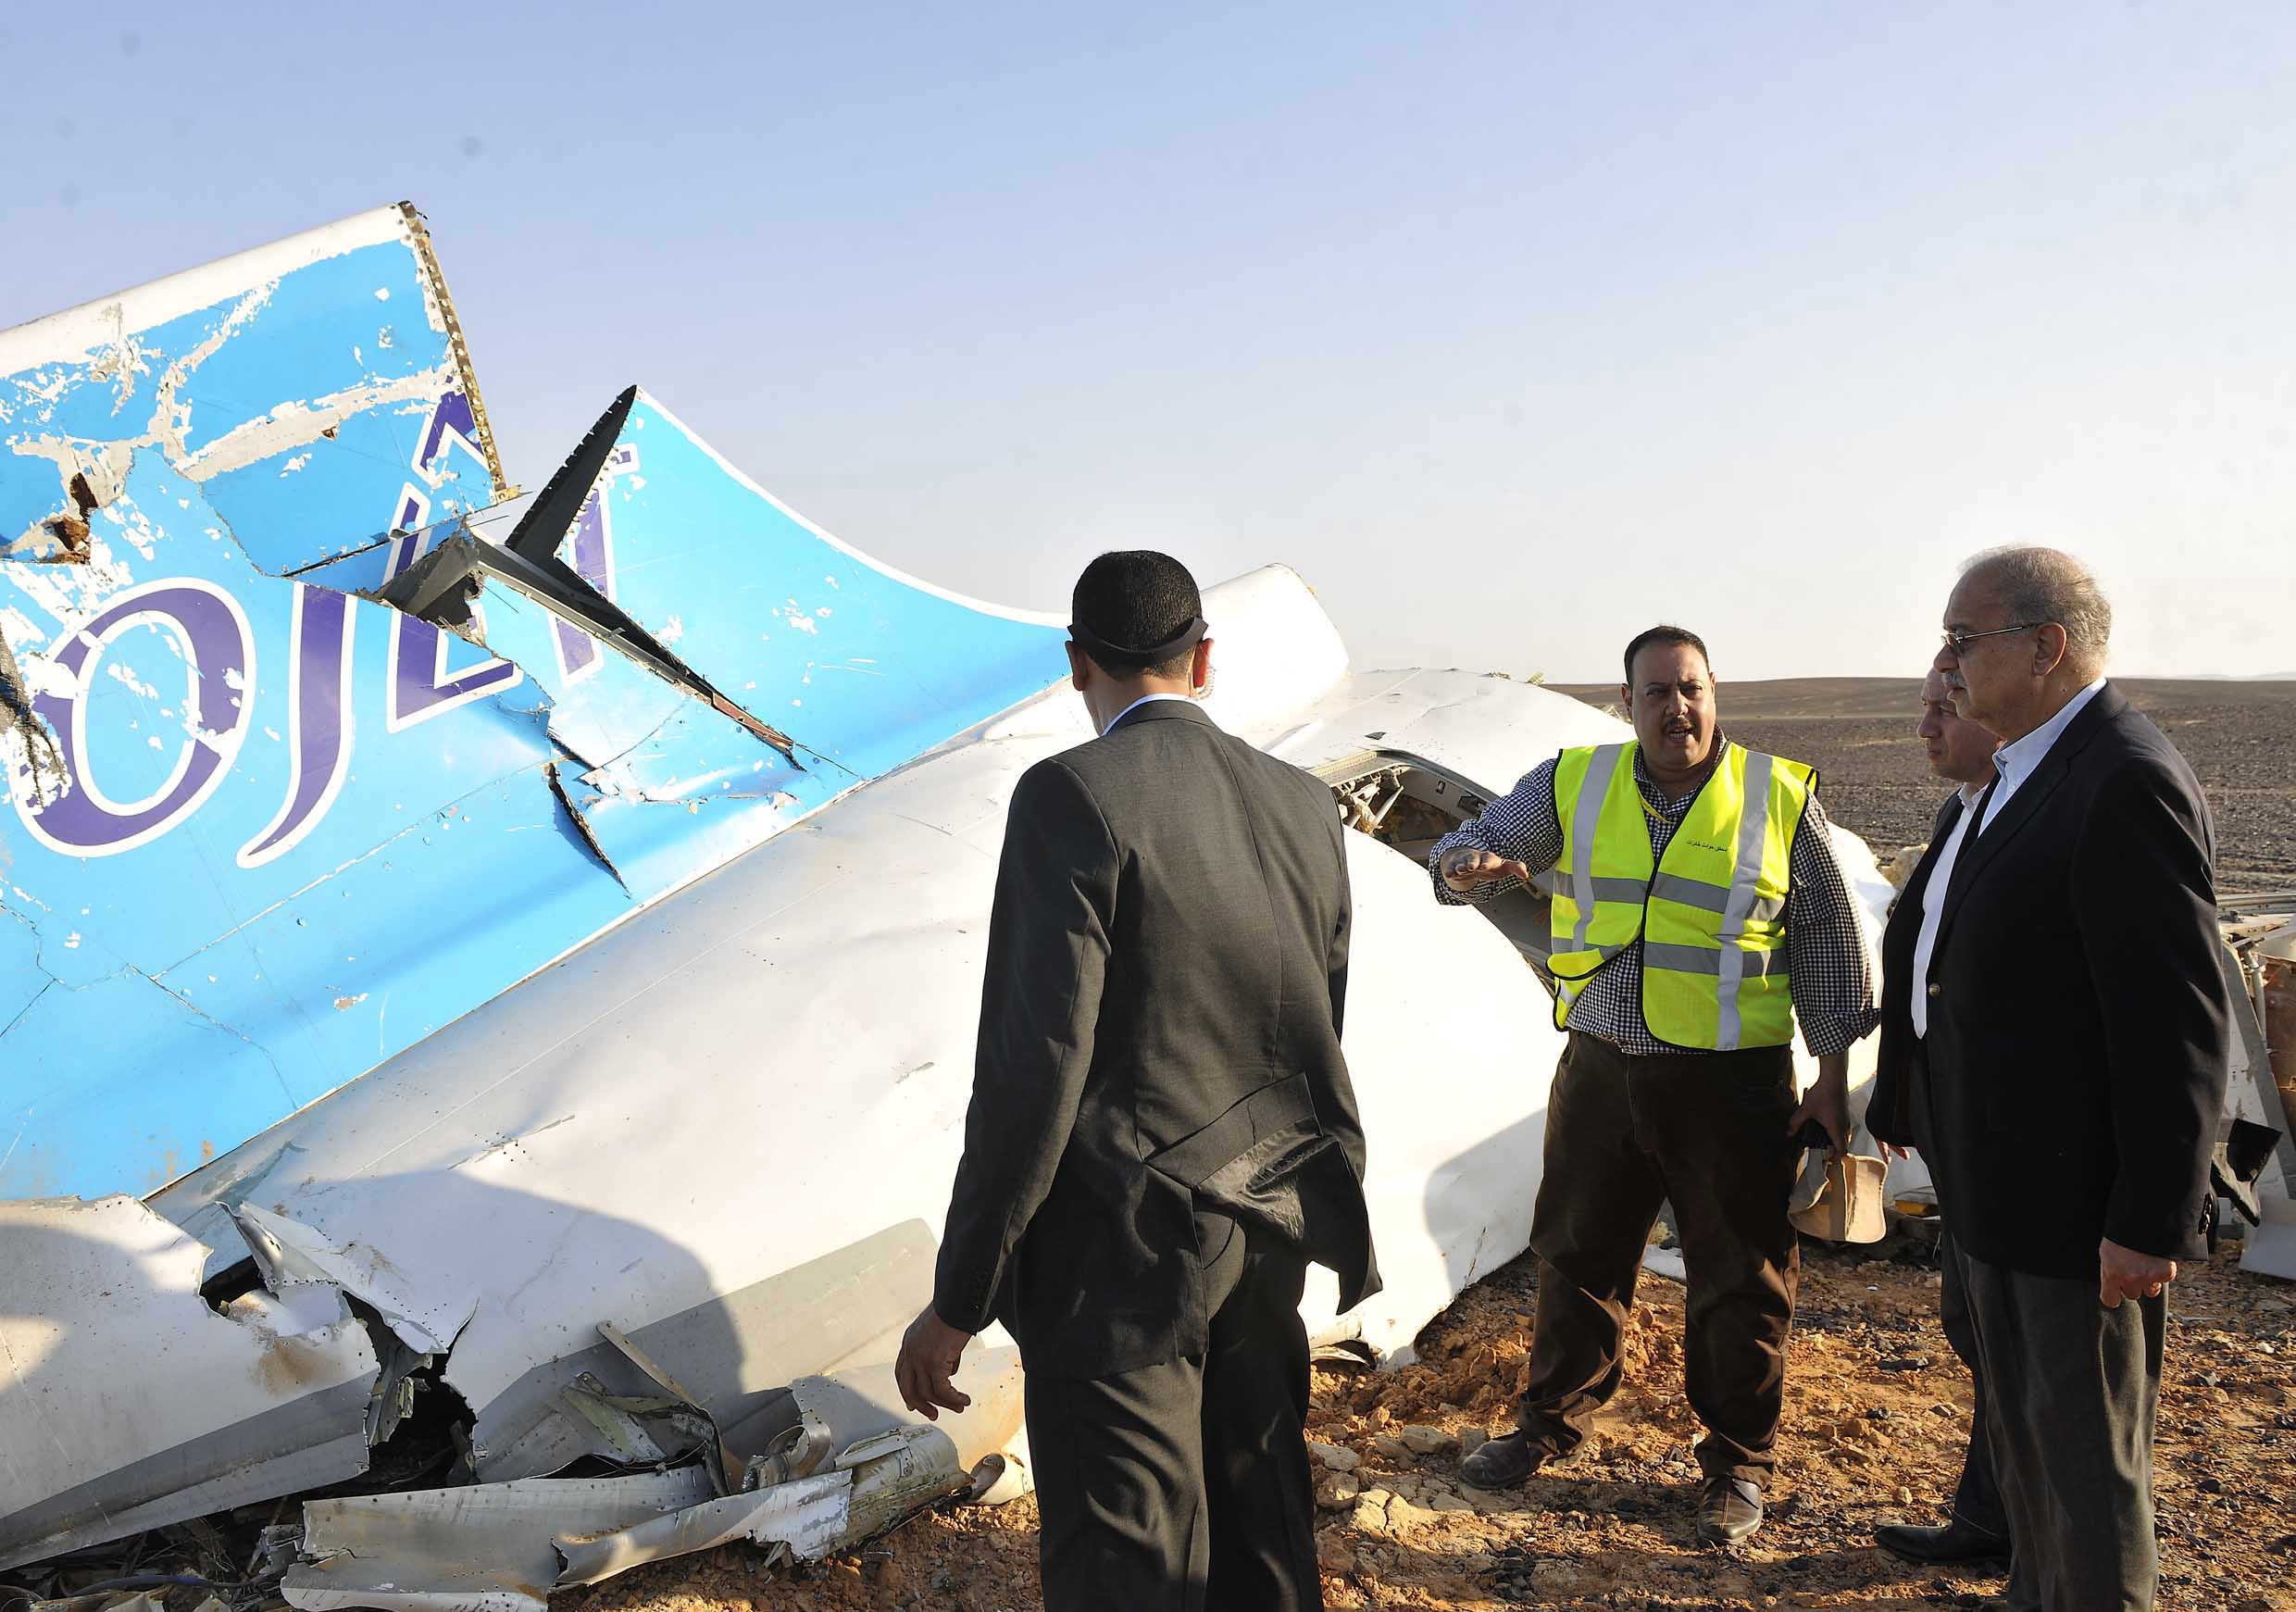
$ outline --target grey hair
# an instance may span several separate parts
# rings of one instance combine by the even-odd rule
[[[2047,547],[2013,545],[1990,549],[1965,561],[1960,573],[1965,578],[1980,572],[1997,588],[2001,601],[2014,621],[2060,624],[2065,634],[2066,656],[2075,671],[2091,679],[2103,669],[2112,625],[2112,607],[2090,569],[2070,555]]]

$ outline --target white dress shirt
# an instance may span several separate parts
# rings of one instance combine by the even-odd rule
[[[1998,781],[1991,786],[1991,799],[1984,801],[1984,791],[1966,784],[1962,787],[1963,810],[1938,857],[1925,891],[1922,924],[1914,956],[1910,1017],[1916,1037],[1926,1038],[1928,1020],[1928,984],[1945,898],[1973,817],[1982,800],[1986,818],[1978,833],[1990,830],[2023,782],[2031,777],[2063,731],[2105,684],[2102,677],[2082,689],[2047,722],[2019,739],[1999,748],[1992,758]]]
[[[2036,771],[2062,732],[2104,686],[2105,679],[2099,678],[2079,691],[2065,706],[2044,724],[2020,738],[1999,747],[1992,757],[1999,781],[1986,812],[1986,827],[1990,827],[2015,793]]]
[[[1101,736],[1104,736],[1128,715],[1143,705],[1156,701],[1172,700],[1186,702],[1192,698],[1189,695],[1161,692],[1147,694],[1133,702],[1117,714],[1101,731]]]
[[[1926,1039],[1928,1021],[1927,984],[1946,893],[1969,826],[1987,785],[1965,783],[1960,789],[1962,807],[1932,868],[1924,894],[1923,918],[1913,959],[1913,988],[1910,999],[1910,1018],[1916,1037]]]

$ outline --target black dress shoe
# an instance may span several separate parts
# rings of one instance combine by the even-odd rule
[[[1478,1489],[1493,1490],[1517,1485],[1535,1474],[1548,1458],[1549,1451],[1531,1443],[1524,1432],[1516,1431],[1485,1441],[1463,1459],[1458,1471],[1461,1481]]]
[[[1753,1534],[1764,1519],[1764,1502],[1760,1487],[1749,1481],[1716,1476],[1704,1481],[1698,1518],[1697,1533],[1700,1543],[1709,1544],[1736,1544]]]
[[[1881,1525],[1875,1530],[1875,1541],[1885,1549],[1901,1557],[1920,1563],[1943,1564],[1990,1560],[2006,1561],[2010,1555],[2010,1542],[2004,1537],[1987,1532],[1954,1518],[1941,1528],[1902,1524]]]

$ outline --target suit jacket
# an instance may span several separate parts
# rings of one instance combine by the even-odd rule
[[[1940,851],[1965,807],[1958,789],[1940,807],[1927,848],[1891,909],[1881,942],[1883,972],[1876,1074],[1865,1118],[1876,1139],[1901,1146],[1921,1146],[1915,1113],[1927,1095],[1918,1091],[1915,1039],[1910,1016],[1911,975],[1928,886]]]
[[[992,911],[972,1102],[936,1277],[934,1307],[948,1324],[977,1332],[993,1314],[1015,1332],[1029,1368],[1096,1377],[1204,1353],[1208,1338],[1204,1271],[1238,1234],[1282,1241],[1339,1273],[1343,1308],[1379,1289],[1361,1182],[1365,1141],[1341,1043],[1351,909],[1341,828],[1329,791],[1313,777],[1226,734],[1192,703],[1161,700],[1129,711],[1108,734],[1029,769],[1011,806]]]
[[[1947,891],[1930,970],[1926,1075],[1908,1109],[1955,1239],[1979,1260],[2032,1274],[2094,1280],[2101,1238],[2160,1257],[2199,1257],[2212,1206],[2208,1173],[2228,1074],[2231,1028],[2215,899],[2213,824],[2199,783],[2176,748],[2108,682],[2065,729],[2033,774],[1962,849]],[[1885,999],[1896,1005],[1884,1031],[1910,1039],[1911,951],[1920,924],[1920,888],[1911,881],[1899,906],[1901,943]]]

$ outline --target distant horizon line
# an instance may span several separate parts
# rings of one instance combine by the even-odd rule
[[[2111,680],[2152,682],[2296,682],[2296,670],[2254,674],[2128,672],[2115,670],[2106,674]],[[1778,677],[1719,679],[1721,684],[1740,686],[1795,682],[1919,683],[1921,675],[1858,674],[1797,674]],[[1616,687],[1615,680],[1565,679],[1540,677],[1541,685],[1559,689]],[[1505,672],[1491,675],[1515,676]]]

